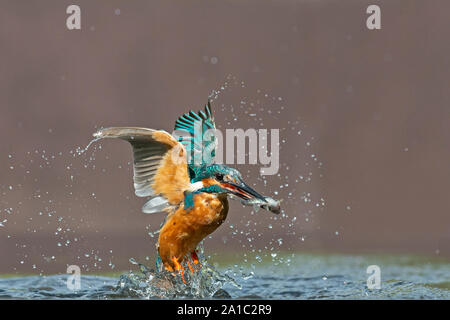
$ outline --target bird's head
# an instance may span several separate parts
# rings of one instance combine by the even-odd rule
[[[280,213],[280,202],[268,197],[261,195],[243,181],[241,173],[236,169],[220,164],[214,164],[205,167],[198,173],[194,181],[201,181],[204,187],[215,185],[219,185],[224,192],[225,193],[240,198],[243,204],[257,206],[270,211],[276,214]]]

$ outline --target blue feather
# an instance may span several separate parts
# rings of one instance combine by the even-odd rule
[[[210,129],[215,130],[215,124],[212,114],[211,105],[209,101],[203,110],[197,112],[189,111],[178,118],[175,124],[175,130],[181,130],[190,134],[192,136],[182,136],[177,139],[185,146],[187,150],[191,150],[194,156],[190,158],[188,165],[190,169],[190,172],[194,172],[198,171],[199,167],[212,164],[215,154],[215,146],[216,142],[215,139],[210,139],[206,140],[204,136],[205,132]],[[200,130],[201,130],[201,136],[199,137],[194,134]],[[201,156],[201,163],[195,163],[195,160],[199,161],[199,156]],[[209,153],[204,155],[204,152]]]

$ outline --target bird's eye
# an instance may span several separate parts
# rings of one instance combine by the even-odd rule
[[[217,180],[222,181],[223,181],[224,175],[222,174],[216,174],[216,176]]]

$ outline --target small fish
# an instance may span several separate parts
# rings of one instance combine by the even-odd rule
[[[264,197],[264,200],[258,199],[259,198],[254,198],[247,200],[241,200],[242,204],[247,205],[251,205],[255,207],[259,207],[269,211],[275,214],[279,214],[280,212],[280,201],[274,199],[270,197]]]

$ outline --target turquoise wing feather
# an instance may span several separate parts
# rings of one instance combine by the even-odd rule
[[[209,103],[205,106],[204,111],[201,110],[196,113],[191,111],[179,117],[175,124],[175,129],[179,140],[184,146],[188,154],[188,162],[189,172],[192,178],[199,169],[205,166],[211,165],[214,161],[216,145],[217,143],[214,134],[216,128],[212,112],[210,101],[207,102]]]

